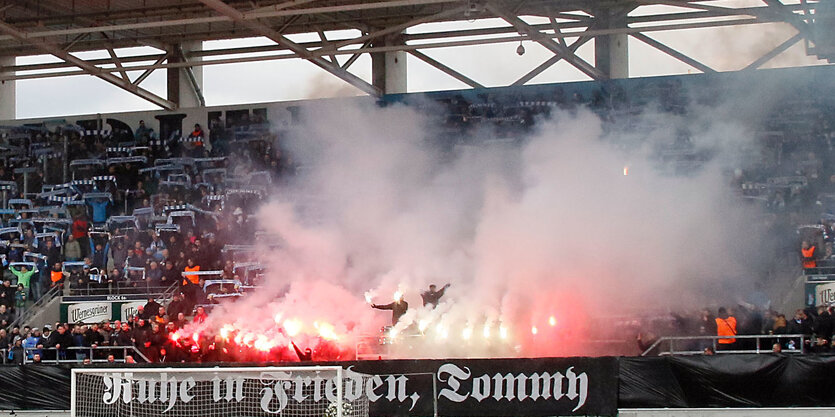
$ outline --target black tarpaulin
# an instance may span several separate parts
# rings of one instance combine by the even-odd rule
[[[620,358],[619,408],[742,407],[807,407],[835,405],[835,356],[796,356],[764,354],[760,355],[731,355],[649,358]]]

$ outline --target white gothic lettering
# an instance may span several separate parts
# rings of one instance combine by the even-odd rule
[[[104,404],[111,405],[118,403],[159,404],[165,407],[163,414],[169,412],[178,404],[189,404],[194,400],[197,386],[201,392],[210,392],[213,403],[238,403],[247,402],[269,414],[280,414],[293,402],[334,402],[338,400],[336,378],[327,378],[314,374],[301,374],[278,370],[274,372],[262,372],[256,377],[246,378],[240,375],[215,375],[210,379],[198,381],[191,377],[163,372],[151,376],[144,374],[136,377],[130,372],[102,373],[104,389],[101,399]],[[587,401],[589,382],[586,372],[576,372],[572,366],[562,372],[556,371],[527,374],[513,372],[476,375],[469,368],[452,363],[445,363],[439,367],[435,376],[439,384],[438,398],[460,404],[469,399],[481,403],[485,401],[509,402],[570,401],[574,403],[573,413],[583,407]],[[342,392],[345,401],[353,402],[364,397],[373,403],[381,400],[408,405],[409,411],[413,410],[421,397],[419,393],[410,389],[410,375],[362,375],[348,368],[343,371]],[[243,389],[248,384],[257,384],[257,391]],[[248,398],[245,392],[258,393],[256,398]],[[203,402],[192,406],[202,408],[210,405]],[[208,398],[201,396],[202,402]]]
[[[576,401],[576,405],[572,411],[576,411],[586,404],[588,392],[588,376],[583,372],[578,374],[574,372],[574,366],[565,370],[565,374],[558,372],[551,373],[545,372],[528,375],[522,373],[516,374],[508,373],[504,374],[498,373],[491,375],[485,374],[475,377],[469,368],[448,363],[439,367],[437,378],[447,386],[439,391],[439,397],[445,398],[453,402],[459,403],[471,398],[479,402],[489,398],[499,401],[551,400],[559,401],[564,397],[572,401]],[[465,387],[463,383],[468,383],[469,388]]]

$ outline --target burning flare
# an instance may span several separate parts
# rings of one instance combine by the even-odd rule
[[[286,333],[289,337],[293,337],[299,334],[303,327],[301,322],[297,320],[293,319],[288,319],[284,321],[284,329]]]

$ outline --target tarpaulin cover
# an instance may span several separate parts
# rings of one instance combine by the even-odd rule
[[[619,408],[702,407],[748,407],[835,406],[835,357],[825,356],[790,356],[764,354],[760,355],[734,355],[646,358],[620,358],[620,369]]]
[[[70,367],[55,365],[27,365],[23,366],[8,365],[0,367],[0,409],[7,410],[69,410],[70,396]]]

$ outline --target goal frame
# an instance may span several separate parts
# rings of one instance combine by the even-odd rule
[[[208,373],[227,372],[231,373],[238,372],[268,372],[285,371],[289,372],[308,371],[330,371],[336,373],[337,417],[343,417],[343,375],[344,369],[340,366],[325,366],[311,365],[309,366],[284,366],[262,367],[141,367],[131,368],[127,367],[113,368],[72,368],[71,373],[71,380],[70,417],[77,417],[76,399],[77,375],[84,374],[119,373],[129,372],[134,374],[151,373]]]

